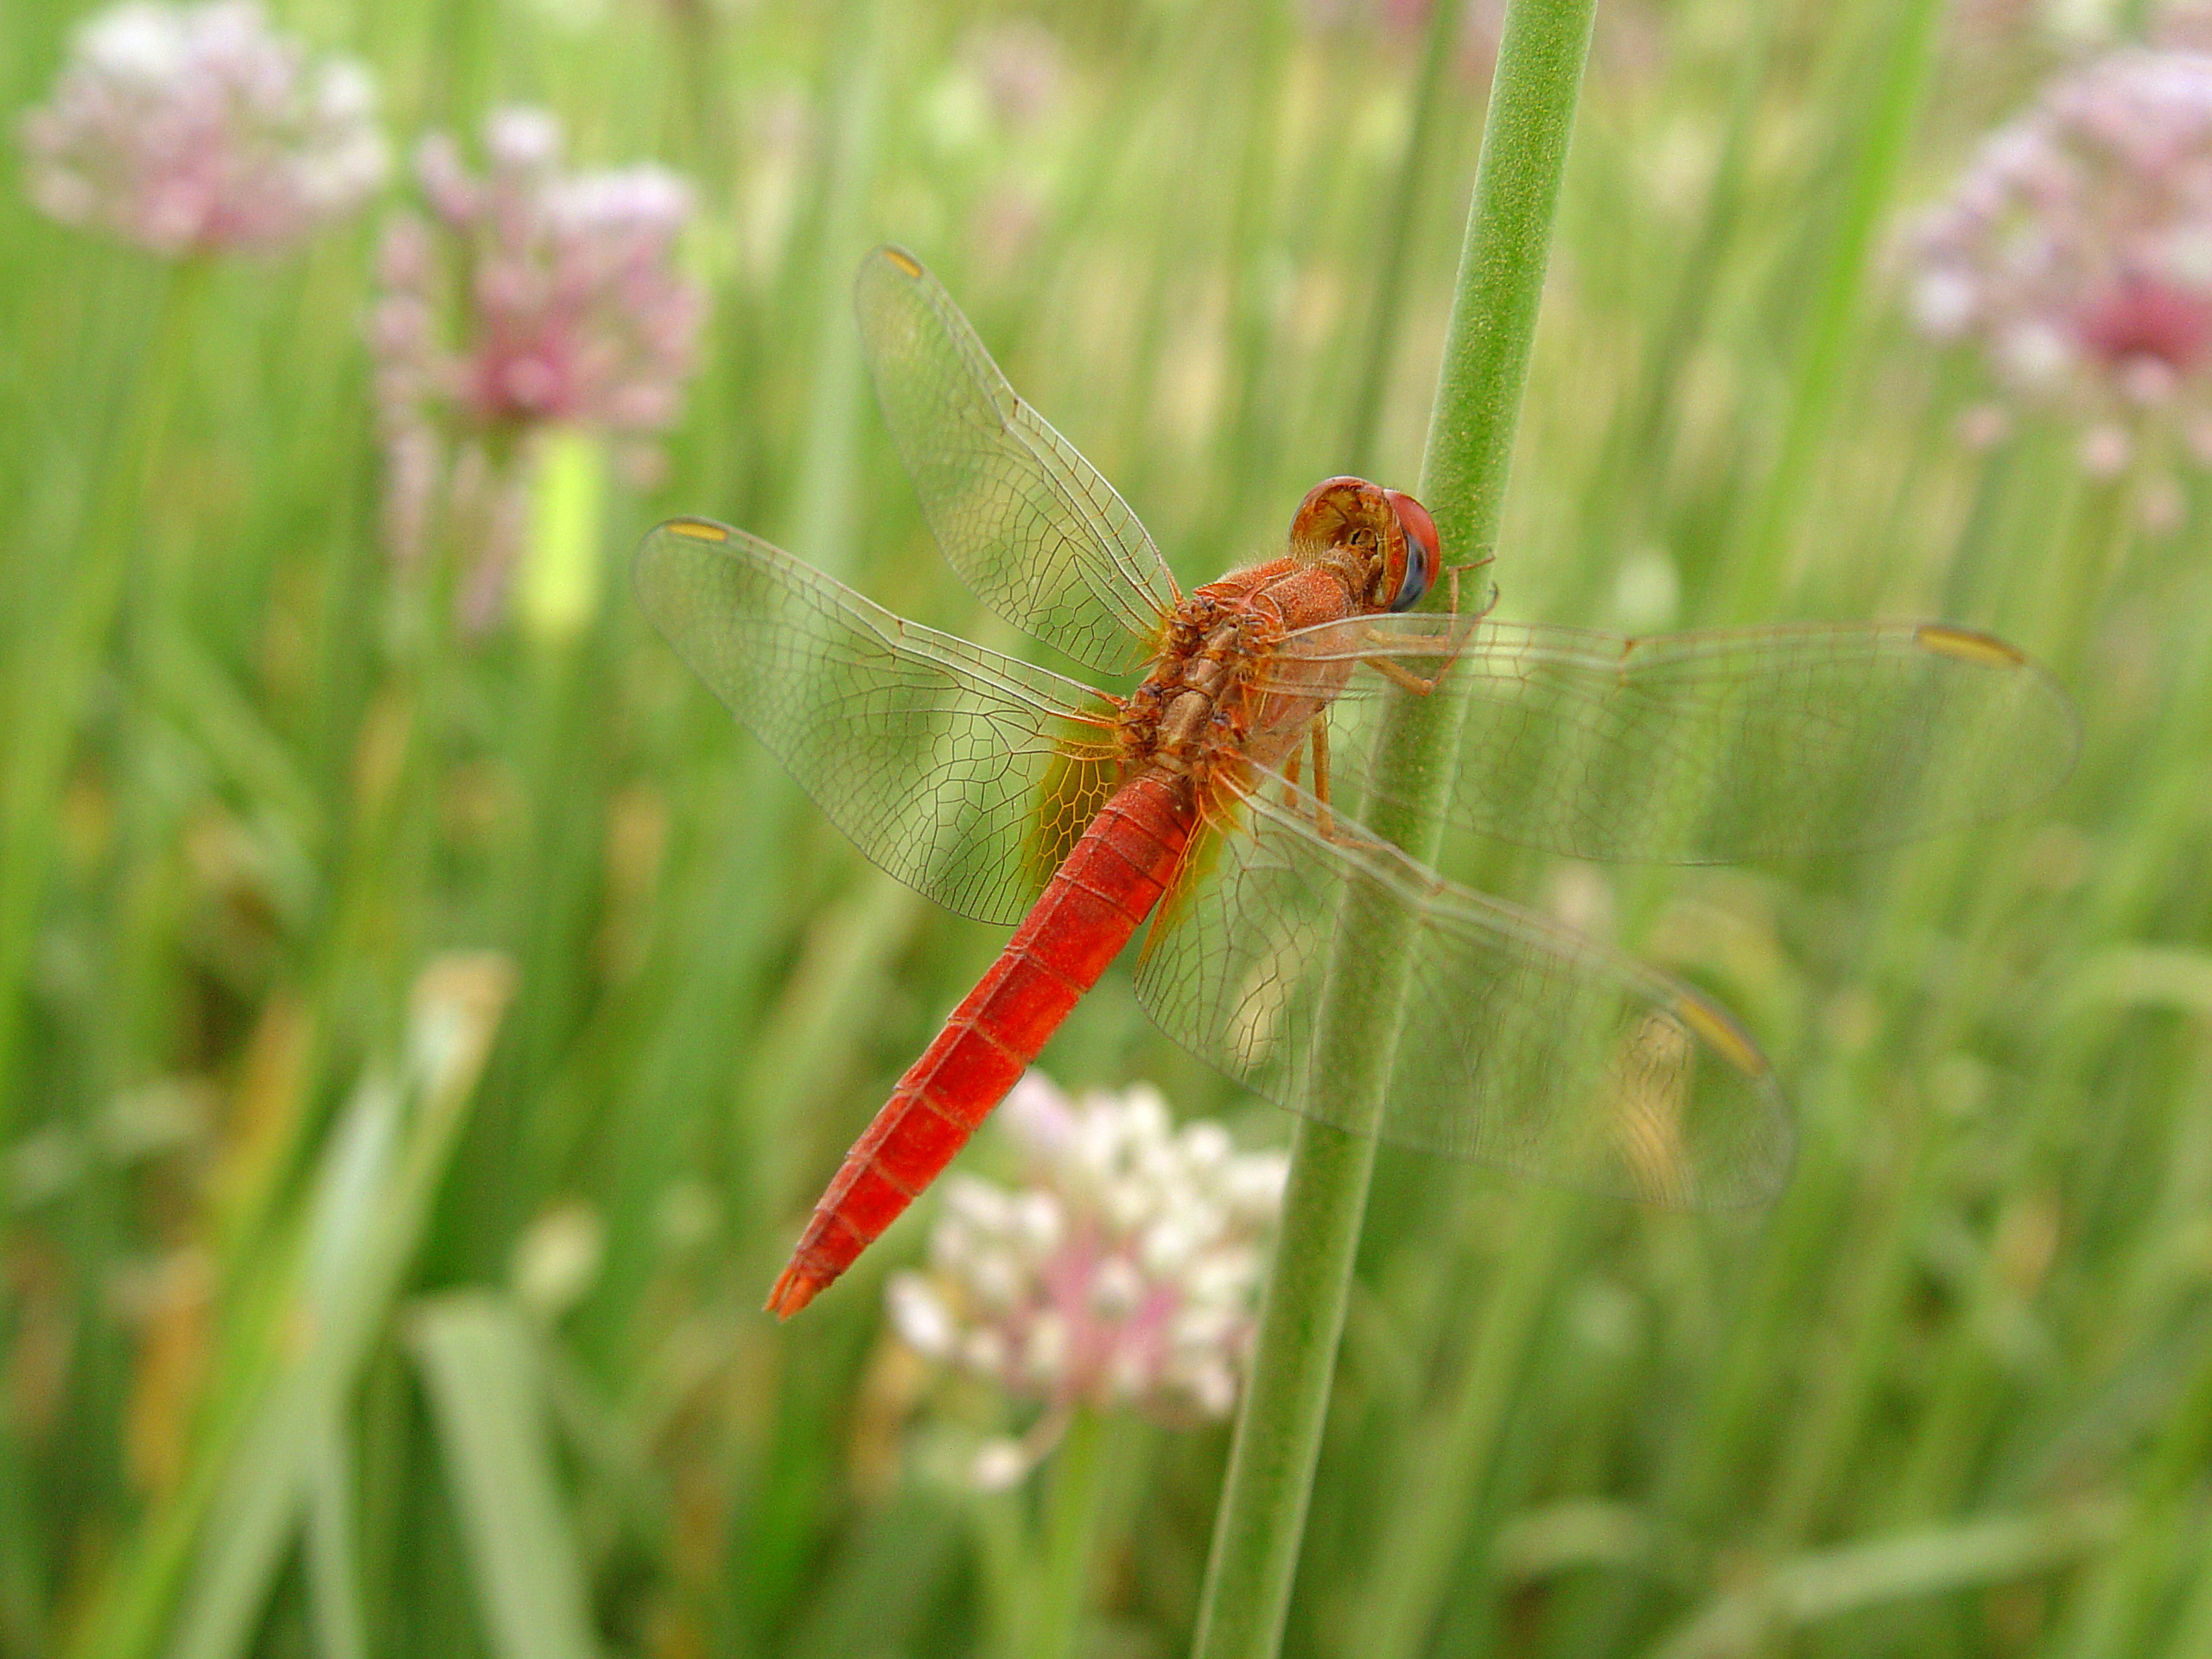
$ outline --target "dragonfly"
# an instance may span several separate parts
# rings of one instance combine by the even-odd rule
[[[1423,601],[1458,590],[1432,517],[1412,496],[1348,476],[1315,486],[1272,556],[1183,594],[1137,515],[1077,450],[1015,392],[943,287],[909,251],[886,245],[864,261],[855,287],[859,330],[883,414],[942,552],[984,606],[1073,662],[1135,688],[1117,694],[903,619],[760,537],[701,518],[673,518],[645,538],[633,572],[642,607],[684,659],[868,858],[942,906],[1014,934],[851,1149],[809,1220],[766,1306],[787,1319],[836,1280],[935,1179],[1138,931],[1135,995],[1164,1032],[1246,1087],[1315,1121],[1397,1144],[1669,1207],[1748,1205],[1774,1194],[1791,1160],[1791,1124],[1769,1058],[1723,1006],[1684,981],[1537,912],[1451,880],[1366,827],[1363,815],[1437,813],[1447,827],[1576,859],[1723,863],[1890,843],[2015,811],[2057,786],[2077,747],[2070,702],[2048,673],[2003,639],[1941,622],[1783,626],[1639,637],[1510,621]],[[1379,1106],[1338,1084],[1324,1016],[1336,977],[1359,974],[1364,930],[1411,952]],[[1413,697],[1446,735],[1417,767],[1382,764],[1387,734]]]

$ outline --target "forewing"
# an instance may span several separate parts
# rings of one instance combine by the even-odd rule
[[[996,613],[1077,661],[1109,673],[1132,672],[1154,654],[1162,619],[1179,599],[1175,583],[1148,534],[1116,493],[1077,450],[1018,397],[944,289],[910,253],[885,246],[862,263],[855,300],[864,349],[887,425],[919,495],[925,518],[948,559],[976,595]]]
[[[1423,1151],[1479,1160],[1554,1182],[1680,1207],[1736,1205],[1770,1198],[1787,1173],[1792,1140],[1786,1114],[1766,1059],[1720,1008],[1686,985],[1537,916],[1449,882],[1338,816],[1319,834],[1313,799],[1271,776],[1194,855],[1189,883],[1172,898],[1147,943],[1136,982],[1141,1002],[1169,1035],[1249,1087],[1301,1115]],[[1403,928],[1411,969],[1379,1122],[1344,1093],[1321,1050],[1322,1003],[1339,938],[1375,938],[1382,918]],[[1357,953],[1342,953],[1347,971],[1363,971]]]
[[[652,531],[639,550],[635,580],[642,607],[674,647],[741,721],[775,753],[812,799],[871,860],[938,903],[981,921],[1010,925],[1023,914],[1073,836],[1103,803],[1115,772],[1109,704],[1081,684],[902,620],[766,542],[709,521],[677,518]]]
[[[1300,632],[1285,642],[1281,683],[1290,683],[1301,659],[1386,661],[1406,674],[1436,680],[1441,719],[1459,734],[1439,762],[1451,772],[1440,794],[1452,819],[1484,835],[1582,858],[1710,863],[1891,843],[2000,817],[2049,794],[2070,770],[2079,742],[2071,703],[2050,675],[2012,647],[1987,635],[1939,624],[1797,626],[1629,639],[1595,632],[1422,616],[1364,618]],[[1361,673],[1331,715],[1338,784],[1354,807],[1376,782],[1370,757],[1381,703],[1399,694],[1384,677]]]

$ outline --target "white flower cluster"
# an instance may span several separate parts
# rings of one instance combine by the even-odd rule
[[[1947,198],[1916,227],[1912,308],[1921,328],[1932,338],[1975,341],[2005,385],[2028,399],[2071,408],[2087,418],[2082,458],[2092,471],[2110,475],[2124,468],[2152,433],[2182,437],[2202,461],[2212,461],[2212,54],[2132,48],[2108,53],[2056,79],[2027,112],[1990,135]],[[1983,411],[1974,423],[1987,436],[2002,429],[1996,411]]]
[[[24,118],[31,197],[46,213],[70,224],[96,226],[162,254],[280,248],[358,207],[385,178],[388,158],[369,75],[356,61],[335,58],[310,65],[300,43],[271,32],[251,0],[220,0],[189,6],[129,0],[85,22],[74,36],[73,55],[48,103]]]
[[[1255,1325],[1267,1237],[1279,1212],[1287,1164],[1281,1154],[1237,1154],[1220,1125],[1203,1121],[1175,1130],[1159,1092],[1145,1086],[1071,1101],[1040,1074],[1032,1071],[998,1110],[998,1120],[1020,1147],[1030,1170],[1026,1185],[1012,1192],[970,1177],[950,1177],[930,1244],[931,1271],[896,1275],[887,1292],[896,1331],[918,1351],[1057,1407],[1125,1405],[1171,1420],[1225,1415],[1234,1404]]]

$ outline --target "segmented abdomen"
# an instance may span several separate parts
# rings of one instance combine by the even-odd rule
[[[1197,822],[1186,786],[1163,773],[1146,772],[1123,784],[1083,834],[994,965],[954,1012],[846,1156],[767,1300],[767,1309],[786,1319],[840,1275],[939,1172],[1011,1088],[1080,997],[1088,991],[1165,893]]]

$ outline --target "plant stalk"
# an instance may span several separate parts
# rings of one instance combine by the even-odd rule
[[[1478,1506],[1484,1501],[1529,1354],[1535,1345],[1556,1278],[1576,1238],[1580,1202],[1574,1194],[1554,1191],[1530,1192],[1514,1231],[1515,1243],[1479,1303],[1484,1317],[1450,1402],[1422,1419],[1409,1443],[1417,1449],[1402,1471],[1394,1509],[1383,1518],[1357,1624],[1363,1659],[1416,1659],[1427,1648]]]
[[[1089,1613],[1088,1595],[1100,1529],[1106,1459],[1104,1455],[1105,1422],[1095,1408],[1077,1406],[1061,1443],[1052,1457],[1038,1596],[1030,1622],[1028,1650],[1033,1659],[1071,1659],[1080,1649],[1080,1637]]]
[[[203,265],[187,259],[169,272],[143,370],[128,397],[94,498],[86,509],[75,548],[65,551],[49,626],[28,637],[13,685],[0,684],[0,715],[5,715],[6,750],[0,757],[0,1142],[21,1125],[16,1086],[26,1026],[29,973],[41,906],[57,846],[60,798],[79,727],[142,550],[147,522],[155,518],[171,432],[184,389],[207,273]]]
[[[1437,146],[1438,128],[1462,33],[1464,8],[1452,4],[1433,5],[1423,44],[1414,118],[1392,191],[1391,204],[1377,255],[1376,289],[1364,347],[1353,366],[1358,377],[1346,423],[1342,467],[1347,473],[1365,477],[1374,468],[1386,397],[1402,331],[1406,268],[1411,255],[1419,205],[1425,198]]]
[[[1439,527],[1447,563],[1482,556],[1495,545],[1558,199],[1594,12],[1594,0],[1511,0],[1507,8],[1420,490]],[[1375,1154],[1373,1138],[1306,1121],[1295,1136],[1279,1244],[1217,1525],[1193,1650],[1197,1659],[1272,1659],[1280,1647]],[[1343,919],[1320,1016],[1320,1053],[1313,1072],[1335,1096],[1325,1115],[1336,1122],[1379,1123],[1410,966],[1411,916],[1353,898]],[[1370,817],[1370,827],[1419,858],[1433,857],[1440,834],[1430,798],[1446,774],[1429,761],[1454,734],[1427,701],[1394,699],[1381,740],[1377,798],[1399,804]]]
[[[1845,207],[1821,268],[1811,309],[1808,342],[1796,375],[1778,454],[1716,588],[1732,620],[1750,620],[1770,616],[1782,589],[1796,526],[1817,482],[1816,466],[1859,340],[1859,321],[1878,235],[1896,194],[1913,133],[1931,85],[1947,8],[1937,0],[1902,0],[1875,101],[1848,177]]]

